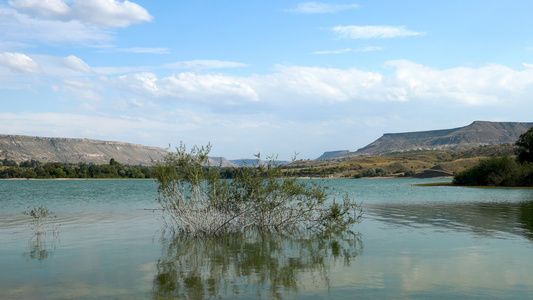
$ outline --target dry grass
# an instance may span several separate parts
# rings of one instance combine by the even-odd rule
[[[348,178],[353,177],[369,169],[382,169],[392,176],[401,176],[408,171],[413,171],[417,174],[424,174],[440,176],[452,176],[456,173],[464,170],[478,163],[480,159],[507,154],[513,154],[515,148],[511,145],[497,145],[493,146],[484,146],[468,149],[456,151],[430,151],[410,153],[404,153],[356,158],[343,161],[339,160],[309,161],[299,161],[298,167],[293,163],[292,170],[312,169],[319,173],[321,171],[331,178]]]

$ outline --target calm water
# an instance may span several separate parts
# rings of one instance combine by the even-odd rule
[[[364,221],[353,228],[361,234],[322,238],[305,235],[238,234],[222,238],[194,240],[180,238],[174,239],[162,235],[156,201],[157,187],[155,182],[146,180],[132,181],[0,181],[0,299],[128,299],[287,298],[319,299],[388,298],[504,298],[533,299],[533,190],[473,189],[454,187],[417,187],[412,184],[432,181],[403,179],[371,180],[331,180],[329,184],[363,202],[365,212]],[[57,239],[50,233],[39,239],[32,236],[27,217],[21,213],[26,207],[44,204],[56,214],[55,224],[60,224]]]

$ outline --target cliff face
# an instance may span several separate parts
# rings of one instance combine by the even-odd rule
[[[349,150],[339,150],[337,151],[329,151],[325,152],[319,157],[315,160],[320,160],[327,159],[336,158],[344,156],[350,153]]]
[[[150,147],[134,144],[119,142],[84,139],[58,138],[37,137],[14,135],[0,135],[0,152],[5,150],[5,158],[17,161],[34,159],[43,162],[53,162],[76,163],[80,162],[100,164],[107,164],[112,158],[121,163],[131,165],[151,165],[151,159],[160,159],[168,152],[164,149],[155,147]]]
[[[372,143],[350,154],[356,156],[379,155],[394,152],[402,152],[420,150],[457,150],[475,147],[482,145],[491,145],[515,143],[521,134],[525,133],[529,128],[533,127],[533,123],[509,122],[496,122],[476,121],[468,126],[452,129],[403,133],[385,134],[380,138]]]

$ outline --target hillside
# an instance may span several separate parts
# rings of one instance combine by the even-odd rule
[[[349,154],[351,152],[348,150],[340,150],[336,151],[330,151],[324,152],[321,156],[316,159],[318,160],[329,159],[334,158],[341,157]]]
[[[385,134],[380,138],[367,146],[349,154],[349,156],[361,156],[378,155],[396,152],[405,152],[423,150],[455,150],[466,149],[484,145],[491,145],[510,144],[516,142],[521,134],[525,133],[528,129],[532,127],[533,123],[509,122],[496,122],[476,121],[469,125],[464,127],[450,129],[402,133],[389,133]]]
[[[423,151],[408,153],[400,153],[388,155],[367,156],[348,159],[334,159],[317,161],[309,160],[304,160],[296,161],[284,168],[295,176],[310,177],[349,178],[370,177],[401,177],[405,176],[422,178],[437,177],[448,177],[474,165],[481,159],[496,156],[507,155],[513,155],[515,151],[514,145],[508,144],[503,145],[481,146],[472,148],[454,151],[450,150],[444,151]]]
[[[0,152],[3,152],[2,157],[11,160],[19,161],[30,160],[37,160],[43,162],[52,162],[75,163],[81,162],[99,164],[107,164],[113,158],[120,163],[130,165],[151,165],[151,159],[160,159],[168,152],[164,149],[155,147],[150,147],[134,144],[119,142],[86,139],[58,138],[38,137],[15,135],[0,135]]]

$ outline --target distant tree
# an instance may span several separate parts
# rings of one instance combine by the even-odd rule
[[[517,156],[517,160],[521,163],[528,162],[533,162],[533,127],[528,130],[528,131],[521,135],[516,143],[517,148],[518,147],[516,152]]]
[[[2,165],[5,166],[12,167],[16,167],[18,166],[17,162],[13,161],[14,160],[9,160],[6,158],[2,161]]]

